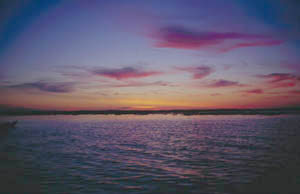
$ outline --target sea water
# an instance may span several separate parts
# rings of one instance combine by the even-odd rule
[[[216,193],[220,194],[243,193],[300,193],[300,172],[299,168],[300,154],[300,116],[294,115],[265,116],[261,115],[209,116],[157,115],[86,115],[68,116],[59,115],[55,116],[36,116],[2,117],[1,120],[19,120],[16,128],[11,130],[7,135],[0,137],[0,193],[80,193],[84,194],[91,193],[201,193],[205,194]]]

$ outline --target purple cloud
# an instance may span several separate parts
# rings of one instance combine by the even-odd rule
[[[287,93],[298,95],[300,95],[300,90],[292,90]]]
[[[212,96],[219,96],[223,94],[218,93],[213,93],[209,95]]]
[[[105,85],[103,86],[114,87],[137,87],[154,86],[170,86],[170,87],[174,86],[174,85],[168,82],[159,81],[153,82],[143,82],[137,81],[139,82],[133,81],[128,82],[119,84],[111,84]]]
[[[272,86],[274,88],[281,88],[292,87],[296,86],[296,83],[294,82],[283,82],[281,83],[277,83]]]
[[[284,41],[278,40],[273,40],[270,36],[254,34],[239,33],[233,32],[204,32],[188,30],[182,27],[178,26],[171,26],[162,28],[151,37],[157,40],[155,47],[162,48],[170,48],[185,49],[196,50],[204,48],[219,46],[217,49],[223,52],[226,52],[233,49],[245,47],[262,46],[272,46],[281,44]],[[236,41],[231,43],[231,45],[223,44],[226,41]],[[235,42],[237,41],[243,41],[241,42]]]
[[[197,67],[178,67],[176,68],[177,70],[186,71],[192,74],[193,74],[193,79],[201,79],[208,76],[215,71],[212,68],[208,66],[199,66]]]
[[[300,80],[300,76],[292,75],[294,74],[284,73],[271,73],[273,74],[263,75],[256,75],[256,77],[261,78],[266,80],[267,84],[269,84],[271,87],[276,88],[289,87],[293,87],[297,85],[297,82],[298,84]]]
[[[231,46],[232,47],[224,48],[220,49],[221,52],[227,52],[234,49],[246,47],[250,47],[265,46],[274,46],[282,44],[285,41],[279,40],[269,40],[267,41],[264,40],[260,41],[245,43],[238,43]]]
[[[284,73],[271,73],[273,74],[263,75],[258,75],[255,77],[264,78],[268,80],[268,82],[273,83],[289,80],[300,80],[300,77],[298,76],[292,75],[294,74]]]
[[[261,89],[250,89],[252,90],[248,90],[242,91],[242,92],[250,94],[262,94],[265,92]]]
[[[206,85],[206,87],[212,88],[227,87],[244,87],[245,85],[235,81],[231,81],[222,79],[218,80],[215,80],[212,82]]]
[[[124,79],[137,78],[149,77],[150,76],[161,74],[163,72],[153,71],[145,71],[130,67],[123,67],[125,68],[115,69],[109,69],[105,68],[92,70],[92,73],[96,75],[110,78],[120,80]]]
[[[58,93],[68,93],[73,91],[74,89],[74,83],[64,82],[55,82],[51,83],[47,82],[39,81],[38,82],[26,83],[14,85],[8,86],[11,88],[30,89],[37,89],[41,91],[47,92]]]

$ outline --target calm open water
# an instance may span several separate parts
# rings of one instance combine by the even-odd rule
[[[148,115],[144,116],[130,115],[115,116],[111,115],[97,115],[63,116],[53,116],[2,117],[1,120],[19,120],[17,127],[6,136],[0,137],[0,193],[85,193],[201,193],[205,194],[216,193],[220,194],[245,193],[300,193],[300,116],[295,115],[269,116],[198,116],[166,115]]]

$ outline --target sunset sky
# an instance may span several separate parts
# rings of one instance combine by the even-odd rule
[[[149,0],[54,0],[50,1],[30,0],[8,0],[0,2],[0,104],[7,106],[41,109],[74,110],[119,109],[192,109],[300,107],[300,1],[296,0]]]

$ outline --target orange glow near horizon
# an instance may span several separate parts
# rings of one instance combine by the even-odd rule
[[[94,96],[90,96],[90,98],[68,94],[58,95],[46,95],[42,93],[38,94],[28,94],[13,95],[11,94],[9,98],[0,97],[2,102],[13,107],[20,107],[47,110],[67,110],[71,111],[80,110],[108,110],[112,109],[119,110],[160,110],[183,109],[209,109],[232,108],[266,108],[289,107],[290,104],[297,104],[298,100],[297,98],[288,98],[284,96],[271,96],[262,95],[250,98],[239,95],[230,95],[230,94],[214,97],[209,96],[211,95],[170,95],[166,96],[154,95],[149,95],[144,97],[138,96],[131,96],[109,97],[104,98]]]

